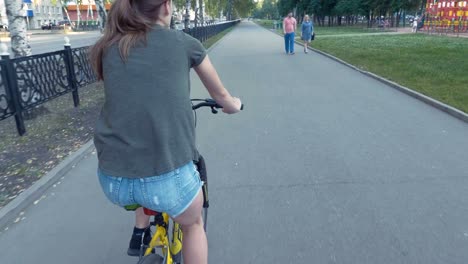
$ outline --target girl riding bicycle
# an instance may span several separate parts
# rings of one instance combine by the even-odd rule
[[[204,48],[199,41],[182,32],[169,29],[172,11],[172,0],[116,0],[110,10],[104,34],[91,50],[90,58],[99,79],[104,81],[105,101],[96,126],[94,139],[99,161],[98,175],[102,189],[109,200],[120,206],[138,204],[155,211],[166,212],[177,222],[181,224],[184,233],[183,252],[185,263],[207,263],[207,242],[201,219],[203,197],[200,191],[201,183],[198,173],[193,163],[197,158],[198,153],[195,146],[195,129],[190,100],[190,69],[194,68],[212,98],[223,107],[224,112],[230,114],[237,113],[241,107],[241,101],[233,96],[225,89]],[[145,216],[141,210],[137,210],[137,219],[134,231],[138,236],[149,224],[149,217]]]

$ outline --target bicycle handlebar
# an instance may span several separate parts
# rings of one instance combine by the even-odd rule
[[[192,106],[192,109],[195,110],[202,107],[209,107],[212,109],[212,113],[215,114],[218,112],[217,109],[224,108],[221,105],[217,104],[215,100],[209,98],[207,99],[191,99],[192,102],[201,102]],[[244,106],[242,103],[240,111],[241,110],[243,110],[243,106]]]

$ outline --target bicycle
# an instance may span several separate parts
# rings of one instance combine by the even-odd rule
[[[152,234],[152,238],[148,246],[144,246],[142,238],[140,249],[140,254],[138,264],[183,264],[182,249],[182,243],[183,235],[179,224],[172,221],[166,213],[162,212],[156,212],[150,209],[144,208],[145,214],[152,216],[153,220],[148,228],[154,227],[155,231]],[[208,184],[206,166],[203,156],[199,155],[199,160],[194,162],[199,173],[201,181],[203,182],[202,189],[204,201],[202,214],[203,218],[203,225],[206,233],[209,203],[208,194]],[[196,125],[196,110],[202,107],[210,107],[213,114],[218,114],[218,109],[223,108],[212,99],[191,99],[192,103],[192,109],[195,115],[195,127]],[[142,206],[135,204],[133,205],[125,206],[125,209],[129,211],[133,211]],[[169,236],[170,227],[172,227],[172,235]],[[193,102],[201,102],[194,105]],[[160,249],[161,253],[160,253],[155,249]],[[243,104],[240,109],[243,110]]]

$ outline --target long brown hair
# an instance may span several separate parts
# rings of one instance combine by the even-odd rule
[[[98,80],[103,80],[103,57],[105,50],[117,42],[118,44],[120,56],[125,63],[127,59],[131,48],[140,42],[146,40],[146,35],[154,25],[158,18],[159,9],[167,0],[117,0],[113,3],[109,12],[107,21],[103,36],[90,48],[90,60],[93,67],[98,76]]]

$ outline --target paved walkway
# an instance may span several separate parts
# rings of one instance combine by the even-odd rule
[[[468,256],[468,125],[446,114],[316,53],[306,55],[296,46],[297,55],[287,57],[283,52],[283,39],[251,23],[243,22],[209,53],[225,84],[234,94],[242,97],[247,108],[239,115],[211,115],[207,109],[198,113],[198,143],[200,151],[206,156],[210,175],[211,201],[208,236],[211,263],[348,263],[352,264],[399,263],[466,263]],[[133,216],[107,202],[97,186],[95,155],[90,155],[67,174],[60,184],[48,191],[45,198],[24,212],[24,219],[0,234],[0,263],[11,264],[40,263],[55,264],[136,263],[135,259],[126,256],[125,252],[132,227]],[[193,97],[207,97],[199,81],[193,79]]]

